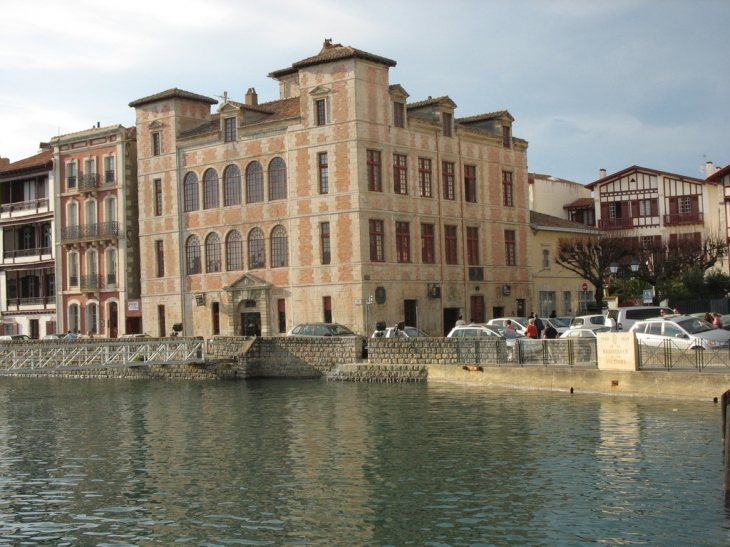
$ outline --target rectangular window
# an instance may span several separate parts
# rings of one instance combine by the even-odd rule
[[[474,227],[467,227],[467,253],[468,263],[470,266],[474,266],[479,265],[479,241],[478,228]]]
[[[458,264],[457,253],[457,226],[444,226],[445,234],[444,233],[445,252],[445,258],[446,264]]]
[[[410,240],[409,223],[405,222],[396,222],[396,239],[397,261],[401,263],[410,263]]]
[[[165,273],[164,264],[164,249],[162,240],[155,240],[156,264],[156,277],[164,277]]]
[[[394,154],[393,158],[394,193],[398,194],[407,194],[407,155]]]
[[[322,264],[331,264],[331,250],[330,227],[330,222],[322,222],[320,225],[320,236],[322,256],[321,257]]]
[[[162,200],[163,199],[162,192],[162,183],[161,179],[155,179],[154,182],[155,193],[154,200],[155,212],[155,216],[161,216],[162,214],[163,203]]]
[[[158,305],[158,323],[159,337],[163,337],[167,336],[166,331],[166,320],[165,305]]]
[[[381,152],[373,150],[367,150],[367,168],[368,190],[382,192],[382,175]]]
[[[542,250],[542,269],[545,270],[549,270],[550,268],[550,248],[543,245]]]
[[[324,152],[318,154],[318,161],[319,183],[319,194],[327,194],[329,190],[328,163],[328,153]]]
[[[464,179],[465,197],[465,201],[474,203],[477,201],[476,192],[476,166],[472,166],[466,165],[464,168]]]
[[[319,99],[315,101],[315,107],[316,125],[320,126],[324,126],[326,123],[326,99]]]
[[[431,160],[426,158],[418,158],[418,164],[419,188],[421,197],[432,197],[432,190],[431,177],[432,173],[431,166]]]
[[[235,142],[237,137],[236,132],[236,120],[235,116],[230,118],[224,118],[225,138],[225,142]]]
[[[640,217],[647,217],[652,216],[652,205],[651,207],[652,200],[648,199],[643,200],[638,200],[638,207],[639,211],[638,212]]]
[[[372,262],[385,262],[384,251],[384,224],[382,220],[369,220],[369,227],[370,253],[370,258]]]
[[[105,184],[111,184],[115,183],[115,160],[114,156],[109,156],[104,158],[105,180]]]
[[[503,178],[502,184],[503,196],[503,206],[508,207],[513,207],[513,181],[511,172],[504,171],[502,172]]]
[[[332,305],[331,296],[323,296],[323,319],[325,323],[332,323]]]
[[[453,162],[448,162],[444,161],[442,164],[442,176],[443,194],[443,198],[447,200],[455,200],[455,180],[454,169],[455,167]]]
[[[405,128],[405,104],[400,102],[393,102],[393,108],[394,126],[400,128]]]
[[[161,133],[157,132],[152,133],[152,154],[155,156],[159,156],[162,152],[162,148]]]
[[[77,188],[77,163],[69,163],[67,166],[67,189]]]
[[[424,264],[435,264],[435,230],[433,224],[421,224],[422,261]]]
[[[678,210],[679,214],[692,214],[691,198],[688,196],[684,197],[678,197]]]
[[[505,148],[511,148],[511,127],[509,126],[502,126],[503,146]]]
[[[511,266],[516,266],[516,245],[515,230],[504,230],[505,252],[505,259],[506,265]]]
[[[452,133],[453,117],[451,113],[442,113],[442,132],[444,137],[451,137]]]
[[[278,321],[279,333],[287,333],[286,322],[286,308],[285,299],[278,299],[277,303],[278,313]]]

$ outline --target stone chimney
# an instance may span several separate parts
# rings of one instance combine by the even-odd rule
[[[258,105],[258,101],[257,94],[254,88],[249,88],[245,96],[245,104],[248,105],[254,106]]]
[[[599,168],[599,179],[601,179],[605,178],[607,174],[606,169],[601,168],[600,170]]]
[[[715,173],[715,168],[713,162],[709,161],[707,163],[706,161],[705,171],[706,179]]]

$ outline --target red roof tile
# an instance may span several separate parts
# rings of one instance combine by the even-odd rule
[[[577,231],[581,230],[599,233],[600,231],[595,227],[549,215],[530,210],[530,224],[538,228],[557,228],[562,230]]]
[[[129,107],[135,107],[163,100],[176,98],[201,102],[211,105],[218,104],[217,100],[201,95],[186,91],[177,88],[174,88],[136,100],[129,103]]]
[[[11,163],[8,165],[0,168],[0,172],[4,176],[12,175],[15,172],[21,172],[36,169],[46,168],[49,169],[52,167],[53,150],[45,150],[37,154],[28,158]]]
[[[321,51],[316,55],[292,64],[289,68],[278,70],[270,73],[269,77],[276,78],[297,72],[301,68],[343,59],[352,58],[358,58],[367,60],[382,64],[389,67],[395,67],[397,63],[393,60],[379,56],[348,46],[343,46],[340,44],[332,44],[325,40],[325,44]]]

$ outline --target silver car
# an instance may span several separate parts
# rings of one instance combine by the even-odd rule
[[[659,345],[670,339],[674,346],[683,349],[703,349],[708,350],[727,349],[730,345],[730,332],[718,328],[697,317],[682,315],[652,319],[635,323],[629,331],[635,333],[638,340],[644,344]]]
[[[515,330],[510,329],[489,324],[468,324],[454,327],[446,337],[453,338],[467,339],[476,337],[498,339],[506,340],[507,356],[507,360],[510,361],[514,360],[515,351],[518,345],[522,348],[523,355],[535,355],[543,351],[542,343],[538,340],[528,338]]]

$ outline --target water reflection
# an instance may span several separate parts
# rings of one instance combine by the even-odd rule
[[[222,383],[4,379],[0,386],[0,544],[99,546],[171,544],[211,545],[436,546],[611,545],[717,545],[725,543],[719,410],[713,405],[500,390],[442,385],[346,384],[311,381],[261,381]]]

